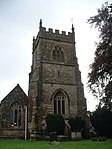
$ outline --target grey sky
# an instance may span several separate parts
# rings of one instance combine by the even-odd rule
[[[37,35],[38,31],[39,24],[39,20],[42,19],[43,21],[43,25],[47,28],[59,29],[61,31],[63,30],[70,33],[72,24],[71,20],[73,17],[73,23],[75,28],[76,36],[76,51],[78,59],[79,67],[81,71],[82,75],[82,82],[84,83],[85,95],[87,99],[88,106],[88,110],[94,110],[96,101],[92,101],[93,97],[88,92],[86,87],[87,79],[87,75],[90,64],[93,58],[93,54],[95,49],[94,45],[94,41],[97,40],[97,30],[91,29],[89,24],[86,23],[88,18],[96,14],[97,10],[96,9],[101,7],[101,5],[107,0],[48,0],[0,0],[0,101],[19,83],[27,95],[28,87],[28,73],[29,75],[32,59],[32,38]]]

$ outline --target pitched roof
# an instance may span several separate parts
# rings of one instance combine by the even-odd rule
[[[17,85],[5,98],[1,101],[1,105],[4,101],[5,103],[5,100],[14,99],[14,98],[17,99],[23,99],[21,98],[25,99],[25,103],[26,105],[28,101],[28,97],[18,83]]]

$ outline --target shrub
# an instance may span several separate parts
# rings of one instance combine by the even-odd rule
[[[50,115],[47,115],[46,119],[47,129],[48,133],[52,132],[56,132],[59,136],[60,135],[64,134],[64,125],[65,127],[64,118],[60,115],[54,115],[48,114]]]
[[[104,107],[101,108],[96,109],[96,111],[95,111],[91,114],[90,119],[92,124],[95,129],[95,130],[99,136],[106,136],[110,138],[112,138],[112,113],[109,109],[105,109]]]
[[[71,127],[71,131],[83,131],[85,127],[85,121],[81,119],[81,118],[76,116],[75,118],[70,118],[68,123],[69,123]]]

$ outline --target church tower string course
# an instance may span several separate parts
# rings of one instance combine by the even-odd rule
[[[72,25],[72,32],[65,33],[67,32],[63,31],[60,34],[60,30],[55,29],[54,33],[52,28],[49,28],[47,31],[46,28],[42,26],[42,20],[40,20],[39,27],[39,31],[37,36],[33,37],[32,52],[32,62],[31,71],[29,75],[29,89],[28,94],[30,102],[30,110],[29,108],[30,114],[31,128],[31,132],[34,132],[38,130],[45,129],[46,125],[45,119],[48,114],[59,114],[63,115],[64,119],[67,120],[71,117],[80,116],[83,118],[86,117],[87,112],[86,101],[86,100],[84,96],[84,92],[83,85],[81,79],[81,72],[80,72],[78,63],[76,55],[75,38],[75,32],[73,24]]]

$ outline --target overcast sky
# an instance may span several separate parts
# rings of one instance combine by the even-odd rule
[[[42,19],[44,27],[49,28],[58,29],[61,31],[71,32],[72,22],[73,22],[75,28],[76,36],[76,52],[78,59],[79,67],[82,75],[82,81],[84,85],[85,98],[87,98],[87,104],[88,110],[94,111],[95,107],[97,101],[95,101],[93,96],[88,92],[86,82],[87,84],[87,77],[89,66],[92,61],[94,56],[95,46],[94,42],[98,40],[98,34],[96,29],[90,27],[90,25],[86,23],[88,18],[92,16],[97,14],[97,8],[101,8],[101,5],[107,0],[0,0],[0,101],[19,83],[27,95],[28,87],[28,75],[31,71],[32,57],[32,42],[33,36],[36,36],[39,30],[39,20]]]

